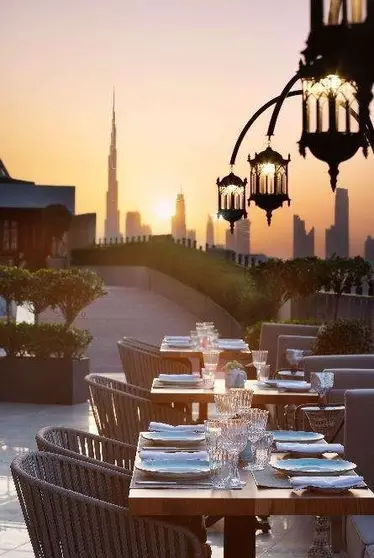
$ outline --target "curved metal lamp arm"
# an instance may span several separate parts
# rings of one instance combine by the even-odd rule
[[[290,96],[289,94],[292,88],[295,84],[300,78],[300,72],[297,72],[286,85],[276,101],[276,105],[274,108],[269,125],[267,133],[267,137],[269,138],[274,135],[274,131],[280,111],[286,98]],[[302,90],[298,90],[300,95],[302,92]]]
[[[237,140],[232,153],[230,161],[230,166],[235,165],[237,154],[242,143],[246,135],[251,127],[255,122],[268,108],[277,103],[281,96],[279,96],[272,99],[265,104],[257,110],[244,127],[241,132]],[[302,94],[302,89],[287,93],[286,97],[291,97]]]

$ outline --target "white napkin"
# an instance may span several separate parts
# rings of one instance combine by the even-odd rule
[[[277,451],[282,452],[289,452],[312,453],[336,453],[340,455],[344,453],[344,445],[337,443],[297,443],[285,443],[277,442],[276,447]]]
[[[299,389],[303,390],[307,389],[311,389],[311,384],[303,381],[295,381],[281,380],[276,382],[276,384],[279,389]]]
[[[363,477],[355,475],[343,475],[341,476],[328,476],[324,477],[316,476],[296,476],[289,479],[294,489],[299,490],[311,487],[322,488],[328,489],[333,488],[349,489],[361,484],[363,481]]]
[[[224,345],[230,346],[247,347],[247,343],[244,341],[240,339],[219,339],[218,341],[219,345],[225,346]]]
[[[165,336],[164,340],[167,342],[191,342],[191,338],[188,336]]]
[[[208,461],[208,453],[205,451],[187,452],[185,451],[173,452],[142,450],[139,452],[139,456],[141,459],[164,460],[199,460]]]
[[[157,432],[170,431],[179,431],[184,432],[182,431],[191,432],[204,432],[205,428],[203,424],[189,425],[180,425],[174,426],[169,424],[156,422],[150,422],[148,430]]]
[[[199,377],[191,374],[164,374],[160,373],[158,377],[159,380],[162,381],[184,382],[186,383],[190,382],[195,383],[200,379]]]

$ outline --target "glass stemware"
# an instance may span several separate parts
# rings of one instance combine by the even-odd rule
[[[263,350],[259,350],[257,351],[252,351],[252,358],[253,362],[252,363],[255,368],[256,368],[257,374],[257,380],[259,380],[261,366],[266,365],[268,355],[268,351]]]
[[[228,419],[234,417],[236,412],[235,403],[234,398],[230,392],[225,393],[214,394],[214,399],[216,407],[217,412],[219,416],[219,418],[224,419]]]
[[[204,369],[212,371],[216,371],[219,362],[220,354],[221,351],[216,349],[205,349],[202,351],[203,355]]]
[[[253,445],[265,434],[269,413],[269,411],[255,408],[251,408],[248,413],[247,417],[246,417],[249,422],[248,437],[248,443],[242,455],[242,459],[247,462],[243,469],[246,470],[256,470],[255,457],[255,451],[253,451]]]
[[[247,420],[234,418],[222,421],[222,437],[220,443],[222,448],[226,450],[231,454],[233,462],[232,463],[232,469],[230,487],[233,488],[243,486],[243,482],[240,478],[238,467],[239,453],[245,449],[248,439],[248,429],[249,425]]]
[[[249,388],[231,388],[229,392],[232,398],[232,406],[235,411],[235,415],[241,418],[247,418],[248,411],[251,407],[252,400],[254,391]]]
[[[286,358],[288,362],[290,365],[291,372],[297,372],[300,363],[304,357],[304,350],[298,349],[287,349],[286,352]]]

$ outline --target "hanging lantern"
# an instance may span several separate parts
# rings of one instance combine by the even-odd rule
[[[286,202],[290,205],[290,199],[288,195],[288,165],[290,161],[290,155],[287,160],[269,146],[266,149],[258,154],[252,159],[248,157],[251,169],[250,178],[250,196],[247,203],[253,201],[257,206],[266,211],[268,225],[270,226],[273,211],[279,208]]]
[[[366,127],[370,116],[369,107],[372,97],[371,91],[374,80],[374,67],[372,59],[374,44],[374,0],[311,0],[311,28],[306,47],[303,53],[304,61],[299,68],[303,84],[303,128],[300,144],[300,153],[305,156],[307,147],[319,159],[328,163],[332,189],[335,190],[340,163],[353,157],[361,146],[367,155]]]
[[[299,144],[301,154],[305,157],[308,147],[316,158],[325,162],[329,165],[330,183],[333,191],[335,191],[340,164],[354,156],[361,146],[367,157],[367,143],[365,132],[360,130],[360,125],[358,117],[359,111],[359,105],[357,97],[357,86],[354,81],[342,78],[335,74],[329,74],[319,79],[312,76],[302,78],[303,90],[303,99],[302,112],[303,116],[302,135]],[[313,75],[314,64],[308,69]]]
[[[235,226],[233,224],[243,218],[247,218],[246,205],[246,189],[247,179],[243,180],[231,171],[230,174],[221,179],[217,179],[216,183],[218,187],[218,211],[217,216],[223,218],[230,223],[230,228],[232,234]]]

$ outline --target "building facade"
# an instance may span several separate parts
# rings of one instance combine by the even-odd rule
[[[374,238],[370,236],[368,236],[365,241],[364,246],[364,258],[372,264],[374,265]]]
[[[187,229],[186,224],[186,212],[184,196],[182,193],[177,195],[176,202],[175,213],[171,220],[171,233],[174,239],[181,239],[186,238]]]
[[[293,258],[315,257],[315,233],[314,226],[307,234],[305,222],[297,215],[293,215]]]
[[[110,148],[108,158],[108,189],[106,195],[106,215],[104,231],[105,236],[107,239],[120,237],[120,215],[118,207],[118,191],[117,168],[116,128],[115,101],[115,97],[113,93],[112,122]]]
[[[125,236],[130,238],[142,235],[141,213],[135,211],[131,211],[126,213],[125,222]]]
[[[335,199],[334,224],[328,229],[326,229],[325,248],[326,258],[330,258],[334,255],[341,257],[349,257],[349,198],[347,189],[336,188]]]
[[[214,230],[214,226],[212,217],[208,214],[206,229],[206,244],[209,246],[214,246],[215,244]]]
[[[247,255],[251,253],[250,246],[250,228],[251,224],[248,218],[246,219],[242,219],[236,223],[234,232],[235,238],[235,250],[238,254]]]

